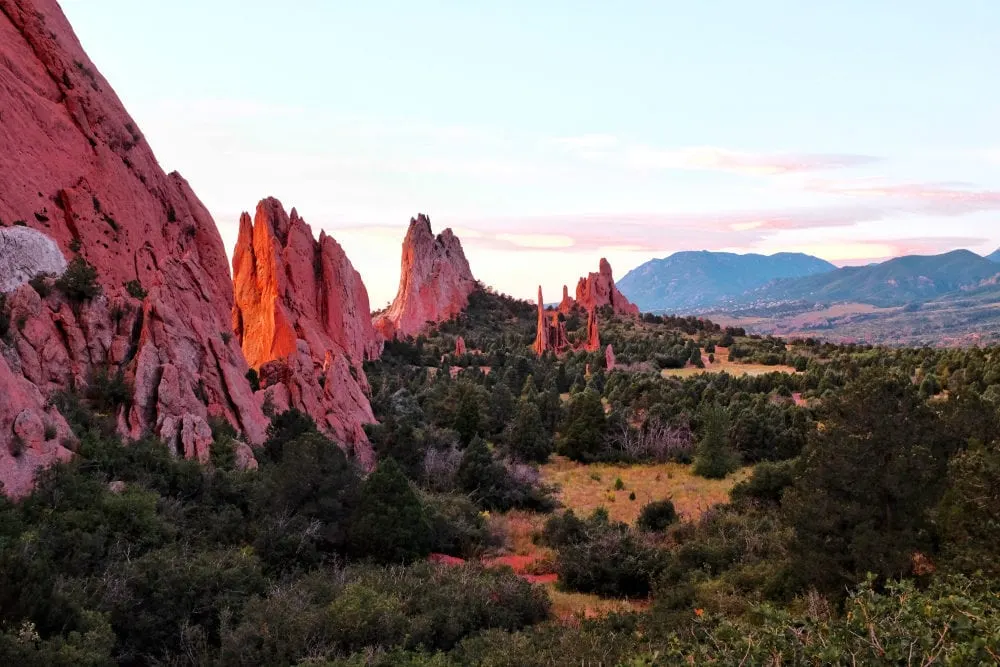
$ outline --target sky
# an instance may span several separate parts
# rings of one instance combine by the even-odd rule
[[[1000,246],[1000,6],[996,0],[844,0],[834,3],[775,0],[463,1],[229,0],[62,0],[62,6],[88,53],[136,120],[166,171],[180,170],[212,213],[231,252],[241,214],[271,195],[340,242],[366,282],[373,309],[390,302],[398,286],[400,246],[409,218],[426,212],[436,232],[450,226],[460,235],[475,276],[498,290],[529,299],[541,283],[550,302],[607,256],[618,278],[649,259],[680,251],[807,252],[840,264],[859,264],[902,254],[930,254],[962,247],[986,254]]]

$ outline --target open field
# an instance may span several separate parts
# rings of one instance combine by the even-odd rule
[[[637,518],[642,506],[653,500],[671,499],[683,520],[695,520],[706,510],[717,504],[727,502],[729,490],[750,474],[750,468],[744,468],[723,480],[709,480],[693,475],[690,466],[673,463],[628,466],[608,464],[580,464],[561,457],[553,457],[541,470],[544,481],[558,486],[557,496],[564,506],[583,516],[589,515],[597,507],[606,507],[612,519],[632,523]],[[625,489],[615,490],[615,482],[620,478]],[[635,493],[635,500],[630,500],[631,493]]]
[[[605,507],[612,519],[632,523],[636,520],[643,505],[653,500],[670,498],[683,520],[695,520],[713,505],[726,502],[730,488],[750,474],[750,468],[744,468],[723,480],[707,480],[693,475],[689,466],[674,463],[645,465],[579,464],[562,457],[554,457],[540,469],[544,480],[559,487],[557,496],[564,506],[582,516],[587,516],[600,506]],[[607,599],[594,595],[559,590],[554,569],[555,552],[534,542],[549,516],[525,511],[512,511],[490,517],[492,530],[505,535],[504,555],[483,559],[490,566],[508,566],[528,580],[546,587],[553,604],[553,615],[566,624],[615,612],[639,611],[649,606],[648,600]],[[614,482],[620,478],[625,488],[616,491]],[[628,500],[633,492],[636,500]]]
[[[797,372],[793,367],[782,365],[768,365],[732,362],[729,358],[728,348],[718,347],[714,353],[715,363],[709,363],[707,354],[703,355],[704,369],[689,365],[684,368],[676,369],[662,369],[661,374],[664,378],[677,377],[682,378],[704,373],[712,373],[725,372],[737,376],[749,375],[753,376],[776,372],[781,372],[793,374]]]

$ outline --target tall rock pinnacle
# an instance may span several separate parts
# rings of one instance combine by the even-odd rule
[[[247,212],[241,216],[239,237],[233,254],[233,329],[250,365],[259,370],[263,386],[258,399],[283,408],[293,407],[311,415],[319,426],[343,443],[351,445],[363,463],[371,463],[372,456],[362,425],[375,421],[366,393],[367,383],[361,362],[379,357],[382,341],[372,326],[367,289],[340,245],[323,231],[317,240],[294,208],[289,216],[278,200],[271,198],[260,201],[252,222]]]
[[[411,219],[407,233],[403,240],[400,285],[396,296],[388,310],[374,318],[374,326],[387,340],[415,335],[429,323],[441,322],[457,315],[468,305],[468,297],[478,287],[459,240],[449,228],[435,237],[428,217],[421,213],[417,218]]]
[[[0,221],[21,221],[54,244],[68,262],[78,258],[95,267],[102,294],[75,304],[56,292],[43,299],[28,285],[4,283],[13,317],[21,323],[0,354],[0,392],[12,400],[0,400],[0,477],[8,494],[21,495],[30,489],[34,467],[64,458],[65,423],[45,402],[55,390],[85,387],[95,372],[121,372],[130,389],[130,401],[117,410],[118,428],[128,436],[157,433],[178,453],[207,460],[211,433],[207,421],[212,415],[228,419],[253,442],[262,441],[267,422],[244,376],[248,368],[239,347],[229,334],[232,288],[224,246],[213,219],[181,176],[164,173],[134,121],[84,51],[55,0],[0,0]],[[242,449],[240,459],[250,465],[253,457]]]

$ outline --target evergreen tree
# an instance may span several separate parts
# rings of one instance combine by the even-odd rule
[[[739,458],[729,441],[729,422],[727,410],[718,405],[714,405],[703,410],[701,419],[702,423],[702,434],[697,446],[693,469],[695,474],[712,479],[721,479],[739,467]]]
[[[520,460],[544,463],[552,452],[552,442],[550,434],[544,427],[539,409],[535,403],[522,399],[518,404],[514,420],[509,426],[505,435],[505,441],[512,454]]]
[[[598,459],[603,446],[606,429],[606,418],[604,408],[599,395],[592,391],[584,391],[575,395],[567,411],[558,445],[558,452],[577,461],[589,462]]]
[[[455,414],[454,428],[458,433],[463,443],[468,444],[475,437],[481,433],[482,425],[482,418],[480,405],[472,391],[462,391]]]
[[[431,525],[421,502],[400,467],[391,458],[383,461],[363,484],[357,509],[352,516],[349,534],[351,551],[356,555],[388,563],[405,563],[426,557],[430,550],[431,534]]]
[[[804,583],[835,594],[870,572],[885,578],[902,576],[910,570],[912,554],[932,548],[927,513],[939,497],[952,444],[935,414],[931,411],[908,376],[877,370],[868,372],[846,386],[840,395],[828,399],[821,420],[824,428],[816,430],[805,448],[795,484],[782,496],[782,507],[796,535],[791,548],[798,562],[796,573]]]

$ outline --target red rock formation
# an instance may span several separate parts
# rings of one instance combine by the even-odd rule
[[[550,314],[550,322],[549,326],[550,332],[550,341],[551,349],[557,353],[560,353],[570,348],[570,344],[565,324],[565,322],[560,320],[558,311]]]
[[[456,338],[455,356],[461,356],[467,353],[466,343],[461,335]]]
[[[538,310],[536,330],[536,337],[533,348],[537,355],[541,356],[547,351],[551,349],[550,342],[550,330],[547,322],[541,286],[538,287]]]
[[[565,284],[563,287],[563,294],[562,299],[557,309],[562,313],[567,315],[572,311],[576,304],[575,300],[569,296],[568,288]]]
[[[429,323],[445,321],[460,313],[468,304],[468,297],[476,288],[477,283],[471,272],[459,239],[448,228],[435,238],[428,217],[422,214],[411,220],[408,231],[403,242],[400,285],[396,297],[386,312],[376,317],[374,323],[377,330],[388,340],[415,335]]]
[[[599,351],[600,347],[599,331],[598,326],[598,318],[595,310],[588,311],[587,328],[587,339],[585,345],[586,351],[591,352]]]
[[[41,419],[42,401],[52,389],[84,385],[95,369],[123,370],[133,387],[132,407],[117,415],[122,432],[134,437],[150,431],[165,436],[178,451],[196,454],[202,448],[209,415],[227,417],[254,442],[262,441],[267,423],[244,377],[248,367],[237,344],[229,339],[232,288],[222,240],[210,215],[179,174],[165,175],[131,117],[83,50],[55,0],[0,0],[0,179],[0,220],[22,220],[55,242],[66,259],[78,254],[97,268],[104,295],[76,308],[57,295],[36,300],[25,287],[16,290],[14,302],[24,326],[2,350],[7,374],[0,373],[0,393],[18,396],[15,407],[3,406],[4,416],[18,406]],[[0,462],[0,479],[8,483],[8,493],[25,491],[24,470],[59,459],[65,454],[50,442],[39,444],[32,434],[38,425],[29,415],[20,422],[32,441],[29,463]],[[0,420],[0,450],[11,447],[17,430]],[[149,294],[141,301],[128,295],[123,285],[137,279]]]
[[[354,445],[359,458],[370,464],[374,460],[362,424],[375,422],[366,394],[368,387],[361,361],[379,357],[382,342],[372,326],[367,289],[340,245],[323,231],[315,241],[311,229],[293,208],[289,217],[278,200],[271,198],[259,202],[253,222],[244,212],[233,258],[234,295],[233,328],[250,365],[261,369],[263,389],[259,400],[268,398],[282,408],[293,407],[311,415],[323,429],[345,444]]]
[[[549,351],[560,353],[568,349],[570,345],[564,321],[560,321],[558,312],[546,312],[543,300],[541,287],[539,287],[538,296],[538,317],[536,331],[536,339],[533,345],[534,351],[540,356]]]
[[[631,303],[620,293],[615,285],[610,264],[603,257],[600,261],[599,272],[590,274],[586,277],[579,280],[576,291],[576,302],[582,308],[588,311],[610,305],[616,315],[639,315],[639,308]]]
[[[614,369],[616,364],[616,360],[613,348],[611,344],[608,344],[605,350],[606,371],[610,371]]]

